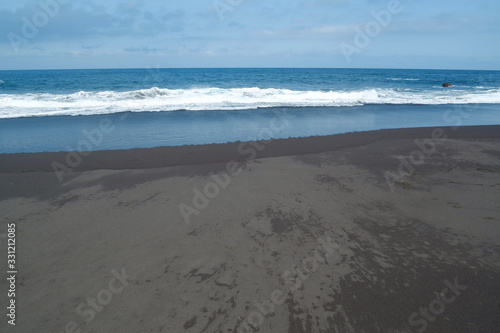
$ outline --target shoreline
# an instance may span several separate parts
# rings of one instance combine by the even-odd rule
[[[134,112],[74,117],[70,116],[31,118],[19,118],[0,121],[0,154],[18,153],[121,150],[153,148],[159,146],[178,147],[196,145],[222,144],[272,138],[278,139],[301,138],[390,129],[459,126],[477,126],[500,125],[499,105],[372,105],[341,107],[301,108],[274,108],[254,110],[177,112]]]
[[[263,158],[298,155],[317,153],[364,145],[380,140],[389,139],[420,139],[431,138],[432,132],[435,128],[441,128],[448,139],[469,139],[498,138],[500,134],[500,125],[485,125],[481,126],[443,127],[429,127],[390,129],[329,135],[282,139],[274,139],[253,145],[249,142],[237,142],[218,144],[172,146],[118,150],[102,150],[82,153],[89,155],[81,157],[81,163],[76,164],[66,163],[67,156],[75,152],[53,152],[0,154],[0,173],[9,173],[47,171],[54,171],[52,162],[58,162],[75,171],[86,171],[104,169],[114,170],[135,169],[148,169],[186,165],[195,165],[221,163],[231,161],[245,162],[257,158]]]

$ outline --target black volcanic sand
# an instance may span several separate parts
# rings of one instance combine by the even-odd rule
[[[132,332],[496,332],[500,323],[500,126],[387,130],[265,142],[91,152],[79,165],[60,174],[61,182],[52,170],[53,161],[64,164],[68,153],[20,154],[0,154],[0,239],[5,252],[8,223],[17,223],[17,315],[15,328],[6,322],[7,297],[1,297],[5,316],[0,325],[0,332]],[[5,278],[0,283],[0,292],[5,296],[9,288]],[[6,271],[6,251],[0,269]],[[240,167],[240,173],[226,174]]]

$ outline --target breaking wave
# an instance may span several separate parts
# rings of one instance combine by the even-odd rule
[[[437,89],[430,91],[417,91],[390,89],[370,89],[355,91],[301,91],[285,89],[237,88],[226,89],[218,88],[163,89],[155,88],[123,92],[110,91],[88,92],[82,91],[70,94],[31,93],[25,94],[0,94],[0,118],[7,118],[66,115],[87,115],[126,112],[192,110],[229,110],[250,109],[274,107],[315,107],[356,106],[371,104],[421,104],[425,105],[440,104],[461,104],[500,103],[500,89],[493,89],[477,92],[466,92],[462,90],[453,90]]]

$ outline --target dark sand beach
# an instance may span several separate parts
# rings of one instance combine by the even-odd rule
[[[0,322],[2,332],[357,332],[497,332],[500,325],[500,126],[401,129],[265,142],[92,152],[72,167],[67,165],[68,153],[53,153],[0,155],[0,243],[6,248],[7,224],[16,223],[17,283],[17,310],[16,327]],[[68,166],[58,177],[53,171],[53,162]],[[9,288],[5,278],[0,281],[2,293]]]

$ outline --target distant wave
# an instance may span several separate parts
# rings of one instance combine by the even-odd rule
[[[460,104],[483,103],[500,103],[500,89],[473,92],[453,89],[438,89],[418,92],[409,90],[385,89],[368,89],[356,91],[299,91],[283,89],[239,88],[226,89],[216,88],[168,89],[152,88],[148,89],[124,92],[109,91],[91,92],[83,91],[71,94],[32,93],[24,94],[0,94],[0,118],[10,118],[40,116],[105,114],[123,112],[191,110],[227,110],[250,109],[273,107],[295,107],[356,106],[368,104]]]
[[[0,84],[3,84],[6,83],[2,80],[0,80]]]
[[[387,78],[387,80],[400,81],[420,81],[420,79],[403,78]]]

